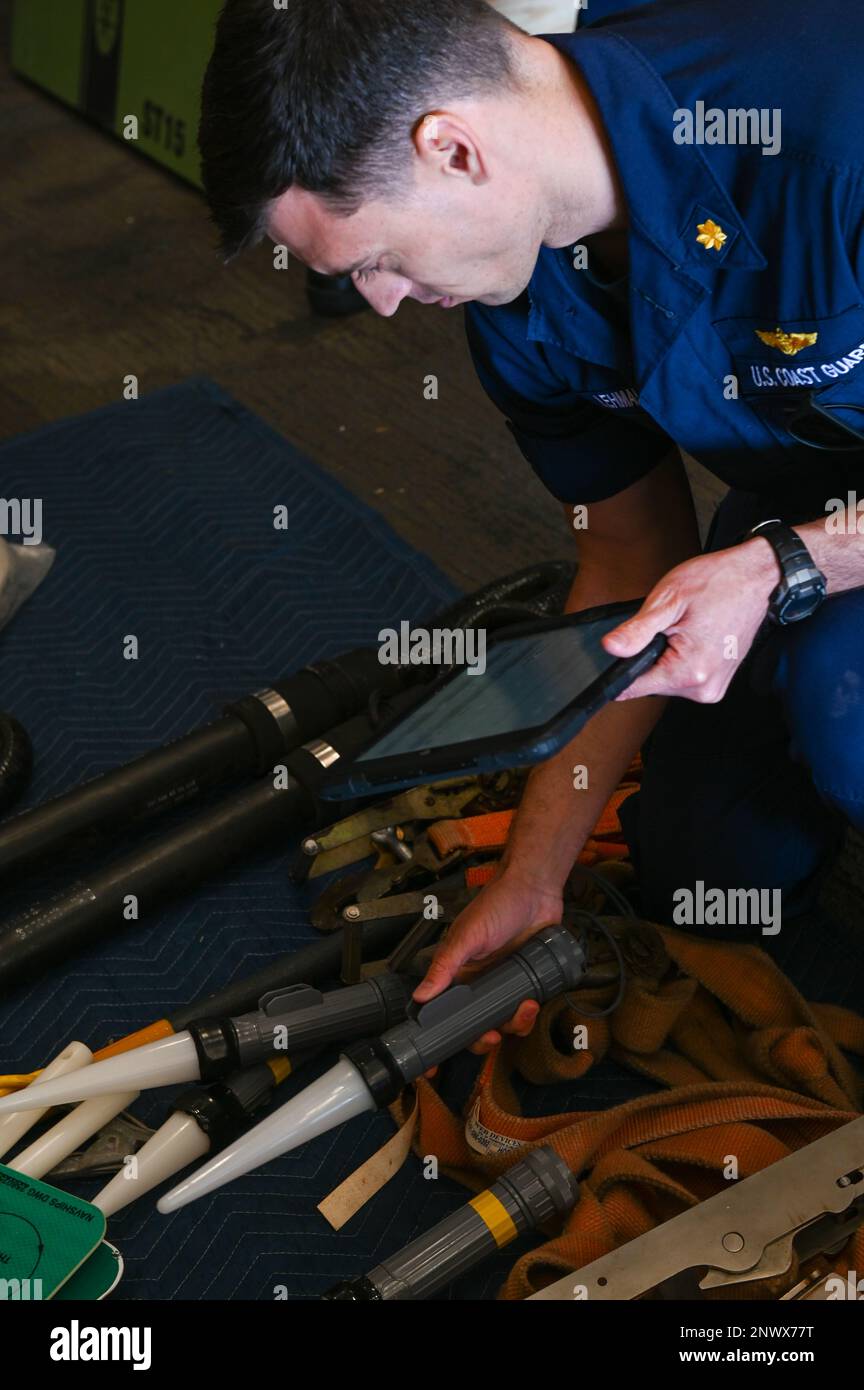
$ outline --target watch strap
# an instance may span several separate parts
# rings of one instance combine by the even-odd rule
[[[792,593],[811,595],[820,602],[825,595],[827,587],[825,576],[817,567],[805,543],[794,530],[776,517],[759,523],[749,531],[748,538],[762,537],[768,541],[775,553],[781,573],[780,583],[769,598],[769,615],[776,621],[783,623],[782,603]]]

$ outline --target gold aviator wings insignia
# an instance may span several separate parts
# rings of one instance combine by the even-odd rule
[[[818,332],[798,332],[788,333],[778,328],[772,331],[762,330],[754,330],[761,341],[787,355],[793,356],[803,349],[813,345],[817,342]]]

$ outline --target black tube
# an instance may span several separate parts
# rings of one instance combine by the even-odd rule
[[[297,783],[278,791],[269,779],[227,799],[205,814],[155,843],[136,850],[74,884],[56,898],[34,904],[0,928],[0,988],[20,982],[54,960],[67,959],[85,949],[111,929],[118,928],[149,913],[170,896],[196,884],[246,852],[266,845],[278,835],[289,837],[308,823],[311,812],[309,799]],[[137,918],[131,916],[130,896],[136,899]]]
[[[248,758],[249,734],[239,719],[231,718],[219,722],[16,817],[0,830],[0,875],[34,865],[36,860],[66,850],[100,842],[102,829],[115,828],[133,813],[143,816],[159,807],[175,806],[220,782],[223,776],[240,775]]]
[[[72,885],[50,901],[36,903],[0,926],[0,990],[28,978],[48,963],[78,953],[107,932],[152,911],[178,892],[186,891],[246,854],[282,842],[321,823],[321,814],[332,817],[335,803],[330,803],[323,814],[318,811],[314,795],[323,768],[314,754],[302,748],[287,757],[278,787],[272,775],[222,800],[213,808],[161,838],[131,852]],[[370,720],[360,715],[326,736],[340,753],[350,753],[370,735]]]
[[[224,718],[26,812],[0,828],[0,876],[21,872],[62,852],[104,842],[125,825],[194,799],[203,791],[263,773],[293,749],[362,712],[374,691],[386,697],[430,677],[432,670],[381,665],[375,648],[365,648],[314,664],[227,708]],[[570,567],[553,561],[493,582],[429,620],[437,626],[456,627],[484,624],[492,628],[563,607]],[[12,805],[12,796],[4,803],[0,764],[0,813]],[[24,789],[10,774],[10,791]]]
[[[387,694],[403,688],[409,677],[400,668],[381,666],[374,651],[358,650],[338,660],[307,668],[266,691],[237,702],[227,710],[225,718],[18,816],[0,829],[0,876],[20,872],[51,855],[100,843],[127,823],[155,815],[226,783],[262,774],[290,750],[360,712],[375,689]]]

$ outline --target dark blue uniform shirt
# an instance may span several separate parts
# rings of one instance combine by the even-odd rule
[[[467,305],[469,341],[481,381],[506,416],[526,458],[553,495],[571,503],[613,496],[651,470],[676,442],[730,486],[765,496],[819,494],[819,478],[835,490],[840,478],[864,486],[864,8],[861,0],[757,0],[747,4],[697,0],[665,0],[549,40],[575,63],[592,91],[607,130],[628,207],[629,276],[617,295],[574,264],[574,249],[542,249],[528,291],[510,306]],[[754,133],[761,118],[764,143],[732,143]]]

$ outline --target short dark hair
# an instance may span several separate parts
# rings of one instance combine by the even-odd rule
[[[338,214],[349,216],[368,198],[393,193],[408,175],[411,134],[422,115],[447,101],[512,85],[515,78],[511,37],[516,30],[482,0],[287,0],[277,8],[278,0],[227,0],[217,25],[215,47],[205,76],[199,139],[204,187],[228,258],[263,237],[270,203],[293,185],[324,197]]]

